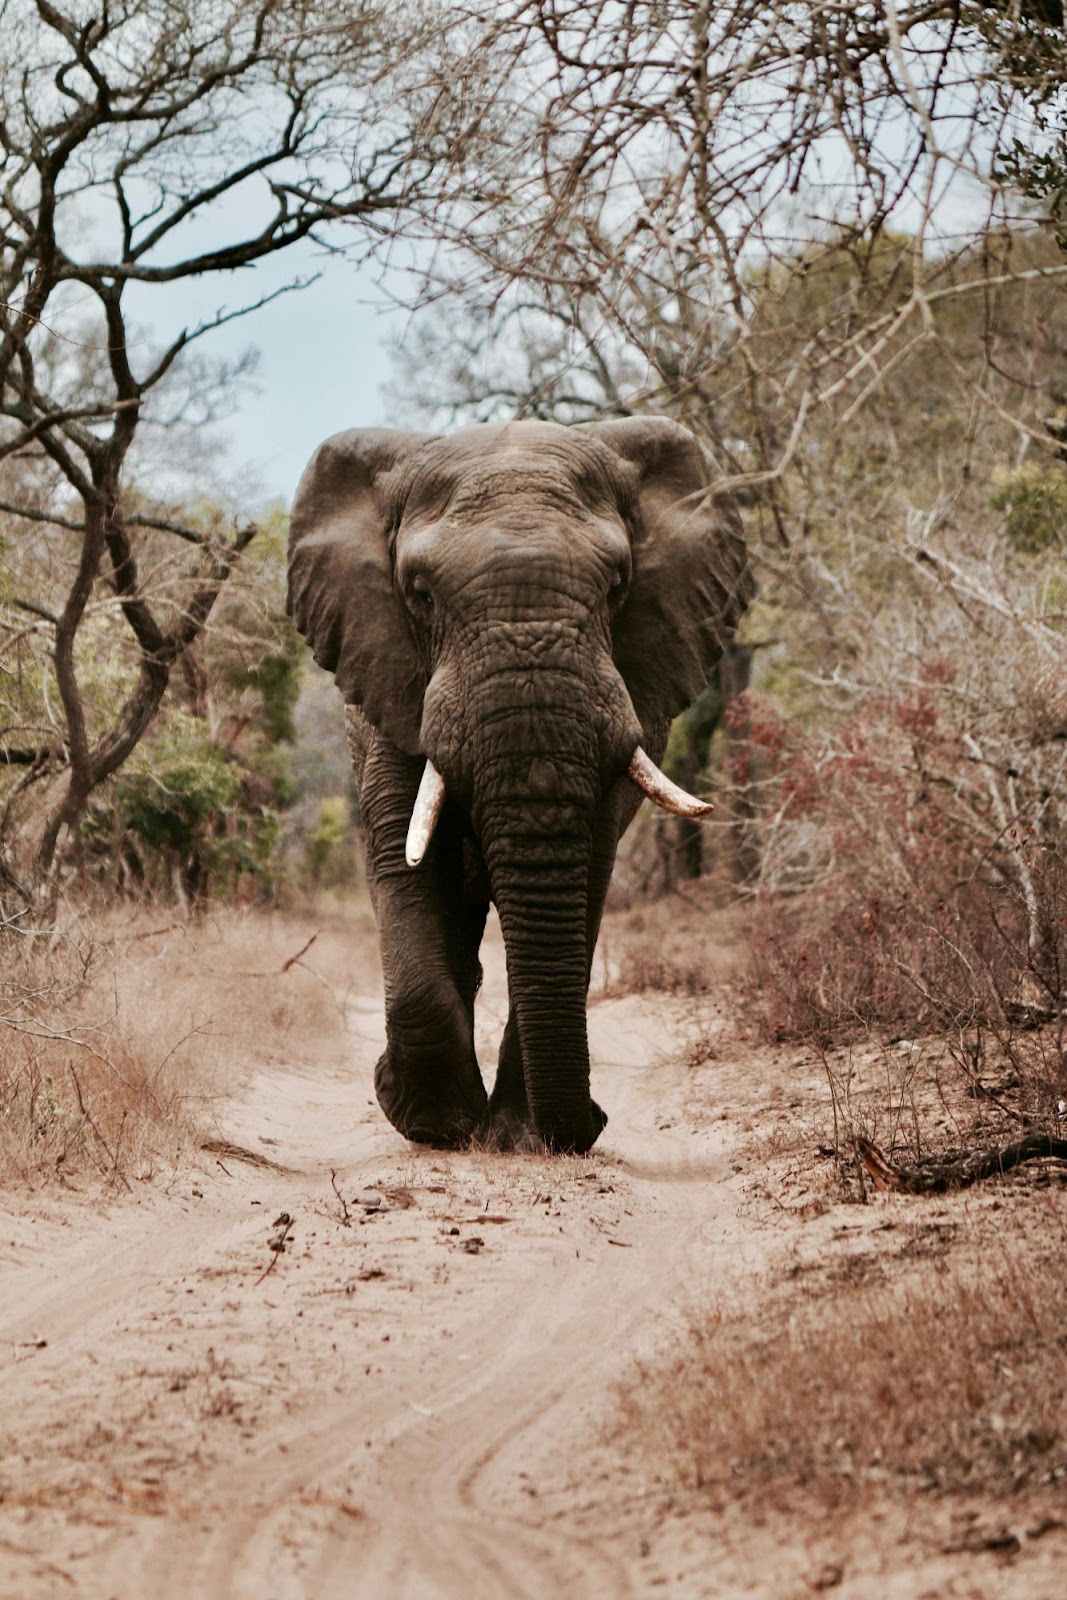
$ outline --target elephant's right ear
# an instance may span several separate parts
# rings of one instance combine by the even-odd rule
[[[382,498],[375,485],[432,436],[393,430],[355,430],[332,436],[316,452],[302,476],[291,511],[289,549],[287,610],[319,665],[332,673],[346,702],[360,706],[370,721],[404,751],[417,755],[426,673],[403,606],[394,586]]]

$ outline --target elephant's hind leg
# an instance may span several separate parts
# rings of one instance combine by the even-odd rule
[[[533,1133],[533,1122],[526,1091],[516,1015],[511,1009],[501,1041],[496,1080],[489,1100],[490,1134],[493,1143],[504,1149],[524,1148],[527,1144],[540,1149],[543,1142]]]

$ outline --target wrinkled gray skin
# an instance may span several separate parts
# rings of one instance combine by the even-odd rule
[[[638,743],[658,762],[672,718],[700,691],[751,591],[736,511],[703,492],[715,474],[693,436],[667,420],[636,419],[568,427],[535,422],[475,426],[447,438],[385,430],[347,432],[325,442],[304,472],[292,511],[288,608],[320,664],[334,673],[344,699],[385,973],[387,1046],[374,1075],[379,1103],[394,1126],[411,1140],[451,1146],[491,1130],[505,1144],[542,1143],[555,1150],[585,1152],[607,1120],[591,1097],[585,1008],[591,960],[618,841],[640,802],[626,769]],[[510,1006],[493,1094],[487,1099],[472,1042],[479,946],[491,900],[497,906],[506,948]],[[426,756],[444,777],[448,797],[430,848],[417,869],[405,864],[406,832]]]

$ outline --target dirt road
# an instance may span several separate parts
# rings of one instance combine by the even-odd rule
[[[766,1162],[753,1145],[777,1106],[796,1124],[809,1114],[800,1089],[738,1042],[725,1014],[702,1002],[700,1075],[685,1063],[695,1020],[668,995],[601,999],[590,1010],[596,1091],[612,1121],[592,1156],[573,1160],[414,1150],[389,1129],[373,1101],[370,1073],[381,1045],[380,994],[350,997],[342,1020],[270,1057],[255,1036],[246,1041],[253,1074],[218,1110],[217,1145],[172,1177],[105,1200],[84,1194],[10,1203],[1,1231],[3,1404],[0,1414],[0,1599],[363,1600],[620,1600],[648,1595],[790,1597],[830,1587],[845,1596],[1043,1594],[1031,1578],[1011,1589],[993,1569],[982,1588],[971,1557],[886,1558],[865,1515],[859,1534],[843,1525],[694,1513],[610,1434],[619,1390],[683,1323],[683,1307],[742,1284],[750,1296],[787,1245],[789,1232],[757,1180]],[[491,1060],[506,1004],[502,953],[491,946],[481,1008],[482,1060]],[[876,1230],[880,1218],[852,1211],[847,1228]],[[900,1534],[882,1522],[886,1550]]]
[[[582,1496],[583,1462],[595,1468],[605,1413],[635,1353],[654,1349],[681,1291],[746,1251],[724,1122],[697,1130],[685,1116],[689,1082],[665,1005],[631,997],[594,1006],[591,1028],[599,1089],[612,1125],[592,1157],[574,1160],[418,1151],[397,1138],[372,1102],[371,1071],[381,1044],[380,996],[356,997],[335,1040],[312,1040],[301,1061],[265,1063],[222,1114],[217,1137],[275,1163],[269,1168],[217,1149],[163,1191],[10,1218],[0,1339],[13,1358],[6,1375],[4,1496],[0,1524],[0,1592],[5,1596],[253,1596],[528,1597],[641,1594],[645,1579],[611,1533],[578,1532],[557,1513],[561,1489]],[[489,1060],[505,1002],[500,949],[489,953],[481,1023]]]

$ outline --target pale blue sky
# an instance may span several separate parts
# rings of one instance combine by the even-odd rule
[[[340,258],[298,264],[322,267],[321,280],[205,337],[202,354],[233,359],[251,344],[259,350],[259,363],[251,386],[241,395],[236,412],[219,425],[228,446],[221,465],[225,476],[249,474],[265,498],[291,499],[303,467],[318,444],[330,434],[348,427],[403,424],[407,419],[388,412],[380,390],[390,375],[390,340],[401,337],[408,315],[389,306],[375,273]],[[190,283],[168,303],[168,322],[187,296],[188,308],[181,311],[191,319],[211,312],[218,301],[237,301],[236,289],[220,296],[218,279],[200,286]],[[265,262],[239,286],[243,293],[263,292],[281,273]],[[282,259],[291,270],[297,267],[296,250]],[[208,288],[211,305],[197,298]]]
[[[251,467],[268,495],[291,500],[301,471],[316,446],[330,434],[348,427],[403,424],[406,419],[388,413],[380,389],[390,375],[390,339],[401,335],[407,320],[405,313],[390,310],[371,272],[359,272],[352,264],[334,259],[318,283],[279,300],[249,319],[215,335],[216,350],[230,335],[235,350],[254,342],[260,353],[254,391],[244,395],[238,412],[223,425],[236,464]]]
[[[391,374],[390,347],[408,325],[409,314],[392,305],[380,281],[380,269],[342,256],[324,255],[315,245],[298,245],[239,273],[207,276],[144,289],[131,284],[127,304],[153,345],[170,342],[180,330],[268,294],[293,278],[320,272],[318,281],[208,334],[194,347],[205,360],[235,360],[251,345],[260,353],[255,375],[239,394],[235,411],[213,427],[226,446],[214,470],[251,512],[265,499],[291,500],[302,469],[318,444],[330,434],[353,426],[404,425],[409,420],[385,402],[380,390]],[[167,475],[166,444],[153,462]]]

